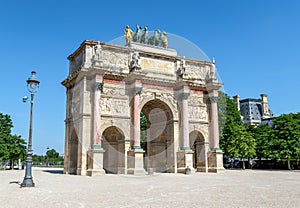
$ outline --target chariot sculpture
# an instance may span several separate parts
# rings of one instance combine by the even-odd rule
[[[127,45],[131,42],[133,42],[145,44],[159,47],[168,48],[168,39],[167,34],[165,31],[161,31],[158,29],[155,30],[153,35],[150,37],[148,37],[148,27],[149,26],[145,25],[143,30],[141,25],[136,25],[136,32],[133,32],[127,24],[124,33],[126,40],[126,45]],[[133,34],[133,38],[132,36]]]

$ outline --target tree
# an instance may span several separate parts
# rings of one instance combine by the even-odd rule
[[[293,159],[299,158],[300,152],[300,113],[296,113],[298,114],[284,114],[277,117],[273,120],[274,124],[274,128],[272,134],[272,139],[270,145],[271,150],[272,148],[271,156],[274,158],[287,160],[287,165],[288,169],[292,169],[291,168],[290,160]]]
[[[264,158],[270,158],[270,157],[272,153],[272,149],[270,145],[272,141],[272,127],[265,125],[254,126],[250,125],[249,127],[248,125],[248,131],[252,133],[252,135],[256,142],[256,155],[259,160],[259,165],[261,165],[261,159]]]
[[[219,92],[219,97],[220,97],[218,105],[220,118],[219,119],[219,127],[220,125],[222,130],[220,133],[220,146],[224,153],[228,157],[241,158],[243,162],[243,169],[245,169],[245,164],[243,158],[249,158],[255,156],[255,149],[256,143],[250,132],[248,132],[246,126],[242,122],[240,112],[238,111],[235,103],[229,96],[222,92]]]
[[[12,135],[8,138],[10,139],[6,141],[8,153],[8,158],[10,161],[10,165],[12,170],[14,166],[14,161],[15,161],[19,159],[24,160],[26,155],[26,144],[25,140],[24,140],[20,137],[22,136]]]
[[[57,159],[59,158],[59,154],[56,150],[52,149],[50,151],[49,149],[46,153],[46,156],[48,161],[52,161],[52,164],[55,164],[53,163],[58,161]]]
[[[26,154],[26,144],[25,140],[22,139],[21,136],[13,135],[11,134],[11,130],[13,126],[13,124],[11,119],[9,115],[7,115],[0,113],[0,159],[3,160],[10,160],[10,165],[11,169],[13,169],[14,163],[15,160],[20,159],[24,159],[24,158]]]
[[[6,160],[8,156],[8,153],[6,141],[9,136],[10,138],[11,133],[11,129],[13,126],[12,121],[9,115],[7,115],[0,113],[0,160]]]

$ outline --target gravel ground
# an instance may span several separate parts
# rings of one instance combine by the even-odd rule
[[[4,171],[0,171],[0,208],[21,207],[40,207],[44,208],[49,207],[70,207],[74,208],[79,207],[138,207],[239,207],[300,207],[300,171],[292,171],[228,170],[223,173],[218,174],[208,173],[210,174],[198,173],[190,175],[176,174],[156,174],[151,176],[113,175],[98,176],[94,177],[68,175],[62,174],[62,169],[33,168],[33,179],[36,185],[34,188],[20,188],[19,183],[23,180],[24,174],[24,170]]]

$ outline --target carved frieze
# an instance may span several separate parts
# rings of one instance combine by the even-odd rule
[[[189,106],[189,116],[190,120],[196,120],[203,121],[207,121],[208,117],[207,108],[204,106]]]
[[[106,67],[107,67],[113,70],[119,70],[123,71],[126,70],[127,72],[129,71],[128,66],[129,58],[130,58],[128,54],[122,53],[118,53],[110,51],[104,50],[102,52],[102,58],[103,66]]]
[[[118,99],[113,98],[109,97],[102,97],[101,100],[101,114],[118,115],[128,115],[129,107],[128,100]]]
[[[200,105],[205,105],[203,101],[203,96],[199,96],[191,94],[189,97],[188,101],[189,103],[189,105],[199,106]]]
[[[161,93],[161,95],[160,93],[158,97],[157,95],[158,99],[160,96],[162,99],[163,100],[167,100],[171,105],[172,103],[172,106],[175,112],[176,112],[178,111],[177,102],[173,95],[170,93]]]
[[[126,94],[126,90],[123,88],[112,88],[104,87],[103,89],[103,93],[104,95],[115,96],[124,96]]]
[[[202,65],[186,64],[185,71],[182,77],[186,79],[190,79],[197,80],[205,81],[209,75],[210,71],[210,67],[207,65]]]

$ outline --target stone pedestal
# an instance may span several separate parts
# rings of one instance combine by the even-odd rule
[[[105,151],[101,148],[99,148],[97,149],[88,150],[90,151],[88,153],[91,167],[88,169],[86,175],[90,176],[103,175],[105,174],[105,170],[103,168],[103,155]]]
[[[208,172],[212,172],[217,173],[221,172],[225,170],[223,166],[223,151],[222,153],[221,149],[214,149],[208,153]]]
[[[143,159],[144,150],[142,149],[135,149],[128,151],[128,158],[127,156],[128,161],[127,165],[128,169],[127,170],[127,174],[142,175],[146,174],[146,172],[144,168]]]
[[[195,153],[191,150],[182,150],[178,152],[177,153],[177,172],[180,173],[186,173],[186,169],[189,168],[191,173],[194,173],[195,171],[195,169],[193,167],[193,155]]]

